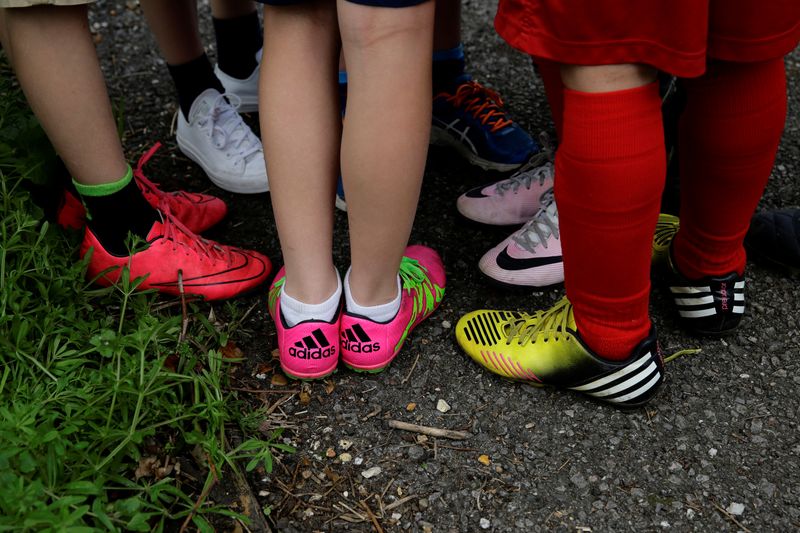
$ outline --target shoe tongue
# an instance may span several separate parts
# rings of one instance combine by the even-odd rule
[[[558,217],[555,201],[551,200],[543,210],[538,213],[535,218],[528,222],[520,231],[520,237],[528,241],[534,245],[541,244],[540,233],[546,238],[552,234],[552,230],[549,224],[546,223],[542,220],[544,216],[557,223]],[[539,231],[536,231],[537,227]]]
[[[198,95],[192,104],[189,115],[190,120],[198,116],[204,116],[210,114],[212,110],[215,101],[220,95],[219,91],[210,87]]]

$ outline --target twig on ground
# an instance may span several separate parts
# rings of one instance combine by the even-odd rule
[[[219,478],[216,467],[211,458],[207,453],[206,458],[209,464],[210,471],[213,476],[213,481],[206,485],[187,516],[178,533],[184,533],[189,524],[189,523],[200,507],[205,501],[213,488],[219,480]]]
[[[387,423],[390,428],[413,432],[435,437],[440,437],[455,440],[463,440],[468,438],[472,435],[466,432],[439,428],[408,423],[396,420],[389,420]]]
[[[419,360],[420,354],[419,350],[413,363],[411,368],[406,376],[401,382],[401,384],[405,384],[410,378]]]
[[[387,512],[392,510],[412,499],[417,498],[417,496],[415,495],[409,495],[386,506],[384,509]]]
[[[360,504],[366,511],[368,515],[374,526],[377,533],[384,533],[384,531],[380,525],[375,515],[369,506],[366,500],[361,500]]]
[[[181,331],[179,337],[179,343],[181,344],[184,342],[188,328],[188,324],[189,320],[183,282],[183,274],[182,269],[178,269],[178,283],[181,306],[182,316]]]
[[[743,525],[730,513],[725,509],[718,504],[714,499],[709,498],[709,500],[716,509],[728,519],[734,523],[746,533],[751,533],[749,529]]]

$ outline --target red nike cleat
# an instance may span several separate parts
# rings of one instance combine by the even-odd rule
[[[219,223],[225,216],[227,212],[227,207],[224,201],[214,196],[183,191],[165,192],[159,189],[156,184],[144,176],[143,167],[160,147],[162,143],[157,143],[141,157],[133,174],[139,188],[150,205],[158,209],[162,202],[166,202],[169,206],[171,213],[192,232],[201,233]],[[67,189],[64,193],[64,198],[57,212],[57,222],[61,227],[73,229],[81,229],[85,224],[85,210],[79,199]]]
[[[228,299],[253,289],[266,281],[271,269],[271,263],[267,257],[259,253],[223,245],[200,237],[193,233],[171,214],[165,201],[161,208],[162,220],[155,223],[147,236],[147,248],[127,256],[115,256],[106,251],[87,225],[81,249],[81,258],[93,249],[86,275],[101,286],[108,286],[119,281],[123,266],[129,266],[131,280],[144,276],[144,280],[139,286],[139,290],[154,289],[164,294],[179,295],[181,281],[184,294],[200,296],[208,300]]]

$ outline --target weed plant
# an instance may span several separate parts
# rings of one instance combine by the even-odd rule
[[[173,314],[177,306],[158,312],[156,294],[136,293],[137,281],[125,275],[117,287],[98,289],[85,280],[86,263],[77,257],[78,236],[67,234],[45,222],[41,210],[34,206],[25,187],[31,180],[43,185],[55,158],[37,122],[33,119],[4,62],[0,57],[0,311],[0,531],[160,531],[189,517],[200,530],[212,530],[207,520],[210,513],[232,514],[227,510],[198,502],[199,487],[182,485],[177,475],[138,478],[133,475],[141,459],[155,453],[161,461],[193,451],[211,465],[206,489],[225,464],[235,468],[235,460],[246,459],[248,470],[260,465],[271,470],[273,449],[289,449],[275,442],[280,433],[267,440],[248,439],[235,449],[226,449],[226,428],[236,424],[246,433],[250,424],[238,424],[246,409],[225,391],[226,361],[216,348],[227,343],[227,333],[221,333],[195,308],[191,311],[189,333],[181,336],[182,316]]]

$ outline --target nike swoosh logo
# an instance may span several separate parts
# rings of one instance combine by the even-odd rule
[[[513,258],[508,255],[506,247],[504,248],[500,254],[496,257],[496,262],[499,267],[505,270],[513,270],[511,271],[523,270],[563,262],[562,255],[556,256],[521,259]]]
[[[466,198],[467,197],[474,198],[484,198],[489,196],[482,193],[482,191],[487,187],[485,186],[481,186],[483,187],[478,187],[470,190],[465,193]]]

